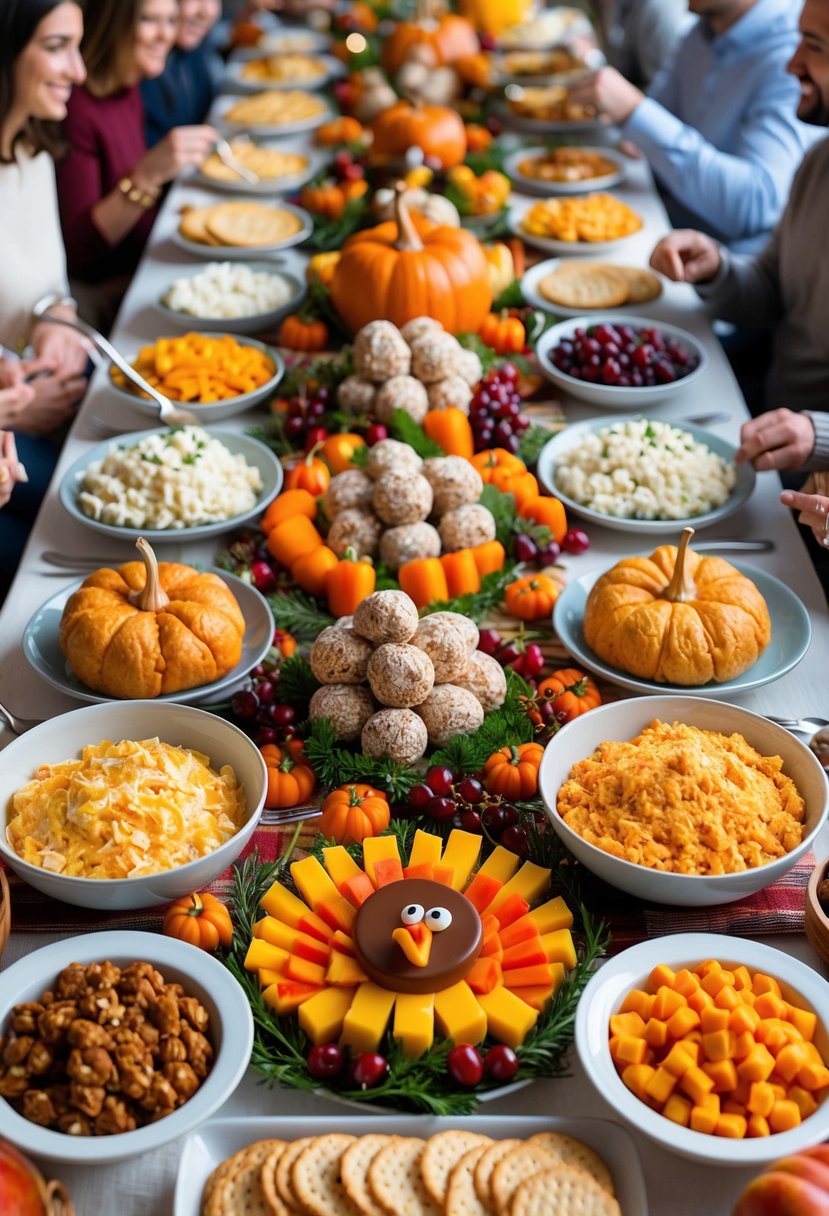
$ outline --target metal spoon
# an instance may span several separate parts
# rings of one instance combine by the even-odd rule
[[[0,720],[4,721],[15,735],[21,735],[30,729],[41,724],[41,720],[31,720],[17,717],[10,712],[7,708],[0,703]]]
[[[224,137],[219,137],[215,144],[215,150],[220,159],[228,168],[250,184],[256,185],[260,183],[261,179],[259,175],[241,162],[234,154],[231,145]]]
[[[772,552],[776,546],[773,541],[766,539],[751,540],[723,538],[724,539],[711,539],[692,542],[693,551],[719,551],[728,550],[738,552]]]
[[[829,726],[829,721],[819,717],[804,717],[797,719],[783,718],[765,715],[768,720],[788,730],[810,735],[814,732]]]
[[[99,332],[79,318],[70,319],[50,313],[49,309],[62,298],[54,293],[38,300],[32,310],[34,317],[71,328],[89,338],[95,345],[135,386],[139,388],[158,404],[160,421],[167,425],[198,425],[198,420],[194,414],[178,407],[144,379]]]

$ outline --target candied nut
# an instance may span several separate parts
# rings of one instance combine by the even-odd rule
[[[65,1134],[79,1136],[89,1136],[93,1130],[89,1119],[79,1111],[71,1110],[59,1116],[57,1122],[57,1130]]]
[[[209,1018],[208,1012],[196,997],[187,997],[179,1001],[179,1012],[195,1030],[202,1031],[206,1029]]]
[[[76,1018],[69,1026],[67,1038],[70,1046],[79,1048],[100,1047],[111,1051],[113,1044],[113,1039],[110,1031],[96,1022],[85,1018]]]
[[[106,1095],[106,1089],[102,1086],[85,1085],[74,1081],[70,1085],[70,1099],[73,1105],[84,1114],[93,1118],[100,1114]]]
[[[200,1081],[192,1067],[184,1062],[172,1062],[164,1064],[162,1071],[163,1075],[175,1089],[180,1101],[186,1101],[199,1087]]]
[[[148,1092],[152,1083],[154,1072],[151,1059],[119,1062],[120,1092],[127,1097],[139,1100]]]
[[[22,1115],[27,1119],[41,1126],[48,1127],[56,1122],[58,1113],[48,1091],[42,1090],[28,1089],[23,1096]]]
[[[103,988],[116,988],[121,979],[121,969],[109,961],[101,963],[93,963],[87,966],[86,971],[87,986],[92,989]]]
[[[199,1077],[204,1078],[207,1074],[212,1063],[214,1054],[212,1046],[206,1036],[186,1025],[182,1026],[181,1040],[186,1046],[188,1062]]]
[[[29,1087],[29,1080],[25,1068],[20,1065],[15,1065],[7,1069],[0,1069],[0,1096],[11,1099],[21,1097]]]
[[[2,1054],[2,1061],[8,1068],[24,1063],[35,1041],[33,1036],[20,1036],[16,1038],[7,1039]]]
[[[138,995],[144,990],[144,980],[148,983],[156,994],[160,993],[165,987],[162,975],[150,964],[145,962],[134,962],[123,971],[119,985],[119,991],[122,997],[133,994]]]
[[[180,1020],[177,997],[173,995],[163,994],[148,1009],[149,1016],[153,1024],[161,1034],[170,1034],[177,1035],[180,1030]]]
[[[55,1062],[55,1052],[50,1046],[40,1041],[36,1041],[33,1046],[27,1058],[27,1066],[31,1076],[42,1076],[51,1070]]]
[[[71,999],[80,997],[87,991],[86,974],[85,967],[79,963],[72,963],[59,974],[55,987],[55,994],[58,999]]]
[[[124,1101],[111,1094],[105,1098],[102,1111],[94,1120],[94,1133],[98,1135],[113,1134],[136,1129],[136,1119]]]
[[[99,1047],[80,1048],[72,1048],[66,1066],[67,1075],[74,1080],[88,1086],[101,1086],[106,1084],[110,1077],[113,1065],[112,1059],[107,1051]]]
[[[187,1048],[182,1039],[174,1035],[166,1035],[161,1038],[158,1049],[157,1057],[163,1064],[184,1061],[187,1059]]]
[[[160,1073],[154,1073],[148,1090],[138,1100],[141,1107],[158,1115],[171,1112],[179,1104],[176,1090],[168,1079]]]
[[[78,1015],[78,1007],[74,1001],[56,1001],[45,1009],[38,1019],[38,1030],[41,1038],[46,1042],[53,1045],[59,1045],[65,1042],[69,1027]]]
[[[112,988],[100,988],[86,993],[78,1002],[78,1009],[81,1016],[101,1024],[118,1025],[124,1017],[125,1008],[116,989]]]
[[[44,1006],[37,1002],[18,1004],[13,1009],[10,1021],[11,1030],[18,1034],[35,1034],[37,1030],[37,1019],[44,1010]]]

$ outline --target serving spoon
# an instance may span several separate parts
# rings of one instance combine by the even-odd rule
[[[177,406],[143,378],[102,334],[79,318],[70,318],[53,314],[49,310],[63,298],[55,293],[40,298],[32,308],[33,317],[52,323],[60,324],[73,329],[90,339],[99,351],[118,367],[127,379],[156,402],[159,408],[159,420],[167,426],[198,425],[198,420],[194,414]]]

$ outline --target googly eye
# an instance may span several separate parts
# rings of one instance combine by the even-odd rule
[[[440,932],[451,926],[452,922],[452,915],[448,909],[441,907],[435,907],[428,910],[425,916],[425,924],[434,932]]]
[[[401,913],[401,922],[405,925],[413,925],[422,921],[424,917],[424,908],[418,904],[414,903],[405,907]]]

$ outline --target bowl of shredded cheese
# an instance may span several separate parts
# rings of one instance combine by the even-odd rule
[[[253,834],[264,803],[267,773],[260,751],[240,729],[210,713],[187,706],[139,701],[88,706],[46,721],[13,741],[5,750],[0,783],[0,855],[19,876],[45,894],[79,906],[112,910],[145,907],[167,902],[206,885],[233,862]]]

